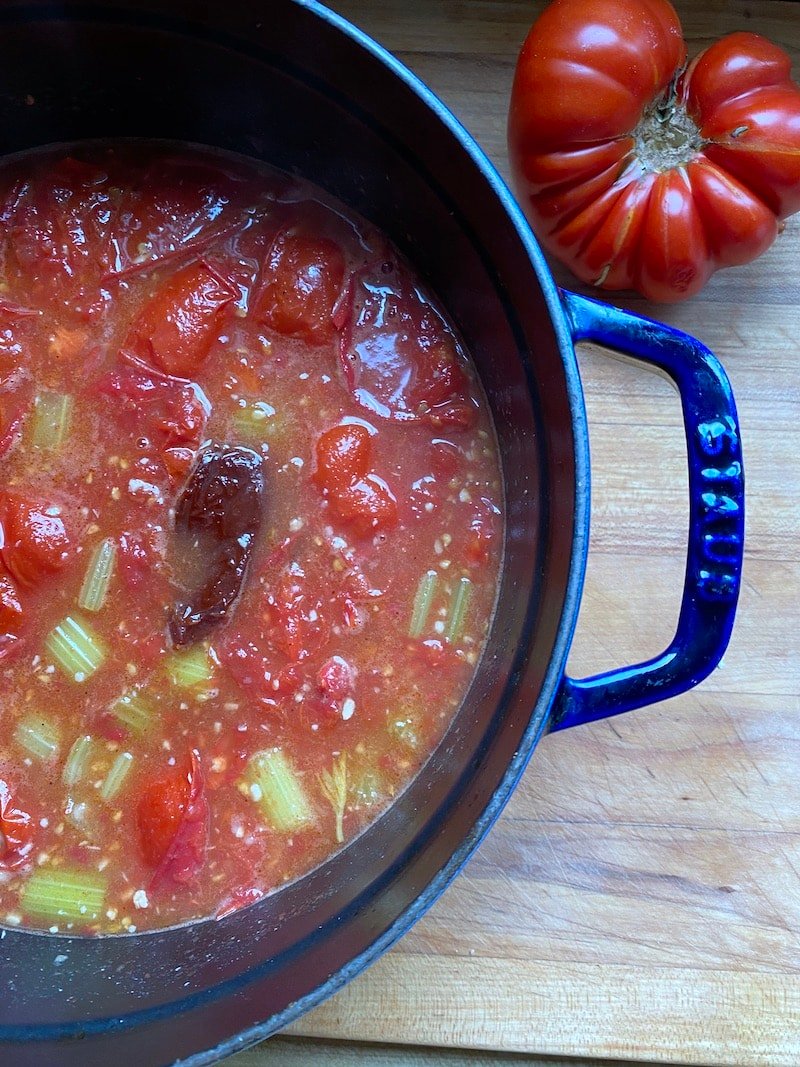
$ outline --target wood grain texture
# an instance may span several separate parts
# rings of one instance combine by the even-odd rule
[[[544,740],[504,815],[470,865],[424,920],[385,958],[333,999],[294,1025],[293,1034],[547,1054],[704,1064],[789,1065],[800,1063],[800,362],[800,222],[794,218],[772,250],[755,264],[716,275],[701,296],[679,307],[654,308],[637,299],[617,301],[695,333],[718,353],[731,376],[740,409],[748,484],[747,559],[738,623],[723,666],[696,691],[659,706]],[[592,543],[585,596],[569,670],[581,675],[656,653],[672,635],[683,568],[687,511],[686,480],[677,398],[663,381],[587,347],[581,354],[593,454]],[[539,3],[474,0],[336,0],[334,6],[398,54],[444,98],[506,174],[505,112],[516,53]],[[800,74],[800,5],[776,1],[686,0],[678,4],[692,52],[724,32],[739,28],[761,31],[788,49]],[[247,1054],[250,1066],[270,1062],[269,1045]],[[557,268],[559,282],[575,284]]]

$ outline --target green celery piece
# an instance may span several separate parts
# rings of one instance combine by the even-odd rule
[[[353,799],[354,806],[359,809],[372,807],[381,801],[385,794],[382,786],[380,776],[374,768],[368,768],[352,783],[350,792]]]
[[[155,714],[149,703],[138,690],[133,690],[119,697],[110,707],[110,713],[131,731],[134,735],[143,736],[151,729],[156,718]]]
[[[31,440],[33,447],[43,450],[56,451],[62,447],[70,432],[74,407],[74,400],[72,396],[49,392],[45,392],[36,397],[32,423]]]
[[[174,651],[167,657],[166,664],[167,672],[173,685],[180,688],[189,689],[197,689],[211,681],[214,671],[214,666],[207,648],[202,644],[188,649]]]
[[[332,769],[323,771],[319,777],[320,787],[323,794],[331,806],[335,819],[335,833],[337,842],[341,844],[344,840],[343,822],[346,806],[348,793],[347,754],[343,751],[333,762]]]
[[[65,785],[71,787],[83,780],[95,754],[96,745],[91,735],[81,735],[74,742],[67,757],[62,774],[62,779]]]
[[[94,551],[79,595],[78,604],[82,609],[96,613],[102,609],[106,601],[114,570],[117,549],[114,539],[108,538],[101,542]]]
[[[123,785],[133,763],[133,757],[130,753],[125,751],[118,754],[99,790],[102,799],[107,802],[113,800]]]
[[[85,681],[99,669],[106,657],[105,647],[86,622],[77,617],[69,616],[48,635],[44,646],[61,669],[76,682],[81,683]]]
[[[258,804],[272,827],[278,832],[290,833],[314,823],[314,811],[306,794],[301,781],[281,749],[274,749],[257,753],[250,759],[248,782],[251,796]]]
[[[412,750],[417,750],[420,746],[420,741],[417,726],[417,719],[413,716],[402,712],[399,717],[390,722],[389,727],[390,733],[398,740]]]
[[[18,723],[14,731],[14,740],[30,755],[39,760],[44,762],[52,760],[58,755],[60,740],[59,732],[56,726],[42,715],[29,715]]]
[[[472,583],[468,577],[461,577],[454,593],[450,609],[446,633],[446,638],[449,643],[453,643],[461,637],[473,590]]]
[[[409,637],[416,638],[421,636],[426,626],[438,580],[437,572],[429,570],[420,579],[414,599],[409,630]]]
[[[106,888],[106,880],[100,872],[65,868],[50,869],[36,868],[22,886],[20,897],[21,908],[26,914],[41,919],[54,921],[61,920],[77,922],[97,920],[103,910]]]
[[[236,409],[232,417],[232,426],[236,436],[250,443],[263,443],[269,440],[279,431],[282,419],[276,414],[275,408],[265,401],[251,401],[244,407]]]

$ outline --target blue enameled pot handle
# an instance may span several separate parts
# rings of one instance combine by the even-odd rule
[[[680,393],[687,443],[690,503],[689,536],[684,588],[676,635],[662,655],[641,663],[580,680],[564,677],[556,700],[551,729],[560,729],[608,717],[680,694],[698,683],[718,665],[730,638],[741,579],[744,537],[744,476],[736,409],[728,378],[715,356],[699,340],[665,325],[570,292],[561,293],[574,341],[593,341],[667,372]]]

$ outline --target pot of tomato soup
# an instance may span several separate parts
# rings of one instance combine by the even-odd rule
[[[459,870],[502,809],[542,734],[665,699],[697,684],[717,663],[729,639],[741,575],[744,480],[735,407],[723,369],[699,342],[666,327],[556,288],[528,226],[487,159],[453,117],[404,67],[353,27],[313,2],[231,3],[213,8],[159,2],[2,5],[0,213],[0,799],[0,1045],[4,1064],[208,1063],[273,1033],[363,970],[425,911]],[[661,657],[586,680],[564,676],[579,606],[589,531],[589,464],[586,418],[573,345],[589,338],[669,374],[681,394],[689,465],[690,521],[686,577],[676,637]]]

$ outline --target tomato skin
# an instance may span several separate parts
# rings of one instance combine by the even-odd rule
[[[318,440],[316,448],[317,468],[312,476],[317,485],[330,492],[338,492],[350,485],[352,481],[364,476],[368,470],[371,448],[370,433],[364,426],[357,424],[342,424],[325,431]]]
[[[334,335],[333,310],[342,290],[345,268],[344,256],[338,245],[332,240],[288,229],[277,236],[266,258],[263,272],[265,281],[257,302],[257,313],[265,323],[281,334],[302,339],[310,343],[324,343]]]
[[[475,510],[467,532],[467,539],[465,545],[465,555],[470,566],[483,567],[489,562],[492,556],[493,544],[499,532],[499,512],[496,506],[486,498],[482,498]]]
[[[27,862],[33,847],[34,826],[30,814],[17,806],[12,789],[4,780],[0,779],[0,870],[14,870],[20,868]]]
[[[282,573],[275,592],[269,595],[267,601],[269,618],[273,625],[269,633],[270,644],[292,662],[303,662],[326,639],[328,634],[322,601],[315,597],[303,569],[293,563]]]
[[[58,284],[69,278],[95,279],[109,266],[107,233],[115,215],[106,172],[92,164],[67,157],[59,162],[48,174],[33,181],[21,183],[6,210],[9,242],[15,260],[36,282],[36,287],[44,294],[51,292],[53,284]]]
[[[750,261],[767,249],[780,231],[782,220],[800,208],[800,89],[791,82],[791,61],[784,51],[753,33],[735,33],[711,45],[681,73],[686,55],[678,16],[667,0],[553,0],[533,26],[519,56],[509,110],[508,137],[514,184],[525,212],[541,242],[582,280],[607,289],[635,289],[653,301],[677,301],[698,292],[716,269]],[[680,148],[667,151],[658,146],[665,136]]]
[[[317,673],[316,684],[320,693],[333,698],[343,698],[353,691],[354,680],[354,671],[350,664],[340,656],[333,656],[325,662]]]
[[[136,812],[136,824],[140,850],[145,861],[154,870],[153,887],[166,880],[181,884],[191,881],[204,865],[208,837],[209,809],[198,753],[193,751],[189,760],[170,769],[169,773],[147,784],[141,794]]]
[[[50,514],[54,509],[42,504],[32,503],[14,495],[9,494],[0,499],[0,556],[11,576],[23,587],[32,586],[63,569],[72,558],[72,543],[62,519],[59,514]]]
[[[386,419],[427,422],[432,425],[466,429],[474,424],[476,410],[469,396],[469,387],[456,340],[434,307],[423,297],[405,265],[387,261],[364,269],[351,279],[342,315],[344,323],[340,339],[340,362],[345,380],[355,400],[370,412]]]
[[[347,523],[361,536],[365,536],[376,531],[380,528],[388,528],[398,525],[398,506],[395,496],[385,481],[373,474],[369,474],[365,478],[357,480],[337,494],[331,497],[331,506],[338,517]]]
[[[224,320],[225,313],[238,295],[238,290],[202,259],[175,272],[150,301],[145,304],[127,336],[125,346],[147,365],[156,367],[169,375],[186,379],[194,377],[207,356]]]
[[[8,575],[0,572],[0,632],[5,634],[14,633],[19,627],[23,612],[16,586],[12,578]]]
[[[151,439],[170,475],[177,479],[183,476],[191,465],[202,440],[210,408],[209,403],[200,389],[195,384],[126,366],[105,376],[97,385],[97,391],[102,395],[111,397],[115,402],[114,416]]]
[[[20,387],[8,390],[0,389],[0,459],[8,452],[21,435],[23,420],[32,403],[32,390],[27,382]]]

